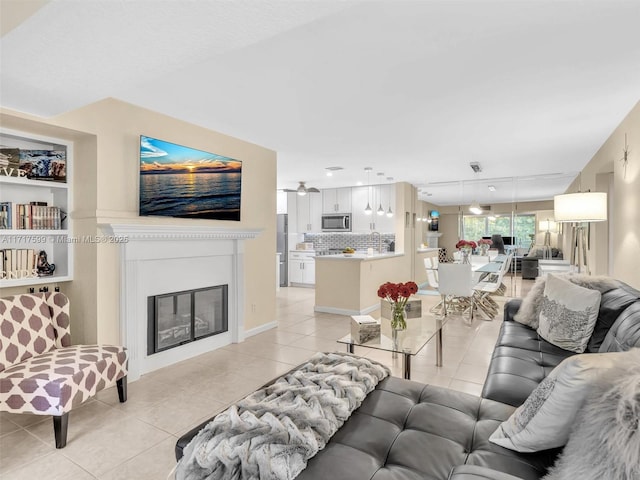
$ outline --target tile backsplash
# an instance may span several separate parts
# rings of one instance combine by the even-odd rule
[[[316,251],[323,251],[331,249],[343,249],[349,247],[359,250],[365,250],[370,247],[377,251],[378,245],[378,241],[377,234],[373,239],[369,234],[355,233],[306,233],[304,236],[304,242],[312,242]],[[381,234],[382,238],[382,251],[385,252],[389,251],[389,243],[395,240],[395,234]]]

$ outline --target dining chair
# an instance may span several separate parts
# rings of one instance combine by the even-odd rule
[[[477,307],[491,320],[498,314],[499,309],[498,303],[491,297],[495,295],[502,295],[506,292],[506,287],[503,282],[504,277],[509,271],[511,264],[513,255],[509,254],[507,258],[498,272],[487,275],[482,281],[477,283],[474,287],[474,295]]]
[[[438,271],[438,267],[440,263],[438,257],[427,257],[423,260],[425,268],[427,280],[426,285],[427,289],[422,287],[418,290],[417,295],[440,295],[439,288]],[[441,314],[443,307],[443,302],[442,300],[437,304],[429,309],[432,313]]]
[[[472,269],[470,264],[440,263],[438,270],[439,291],[443,300],[443,314],[448,315],[450,307],[463,313],[468,310],[470,311],[470,320],[473,320],[475,306]]]

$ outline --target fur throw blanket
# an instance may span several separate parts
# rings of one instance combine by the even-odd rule
[[[586,402],[578,414],[568,442],[559,458],[543,480],[602,480],[606,479],[625,480],[640,480],[640,349],[634,349],[638,352],[628,365],[622,367],[603,378],[595,385]]]
[[[268,386],[256,391],[218,415],[194,437],[184,450],[184,455],[176,469],[176,480],[228,479],[283,480],[293,479],[306,467],[307,461],[326,445],[328,441],[379,382],[390,374],[388,368],[368,359],[337,353],[318,353],[299,368],[280,378]]]
[[[539,325],[539,317],[542,306],[543,297],[546,284],[546,277],[538,277],[533,286],[523,300],[519,309],[513,319],[517,322],[529,326],[533,329],[537,329]],[[609,291],[619,286],[619,282],[610,277],[604,276],[592,276],[584,274],[573,273],[567,274],[559,274],[555,275],[566,279],[577,285],[587,288],[594,289],[602,293]]]

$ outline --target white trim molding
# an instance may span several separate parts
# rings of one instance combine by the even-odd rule
[[[261,230],[250,230],[200,226],[166,225],[142,224],[99,224],[98,226],[110,235],[121,237],[126,237],[130,240],[146,240],[150,241],[179,240],[205,240],[209,239],[214,240],[226,239],[243,240],[256,238],[261,232]]]

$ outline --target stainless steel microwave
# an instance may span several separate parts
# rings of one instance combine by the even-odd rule
[[[330,232],[334,231],[345,232],[351,232],[351,214],[328,214],[326,215],[322,215],[322,223],[321,227],[323,232]]]

